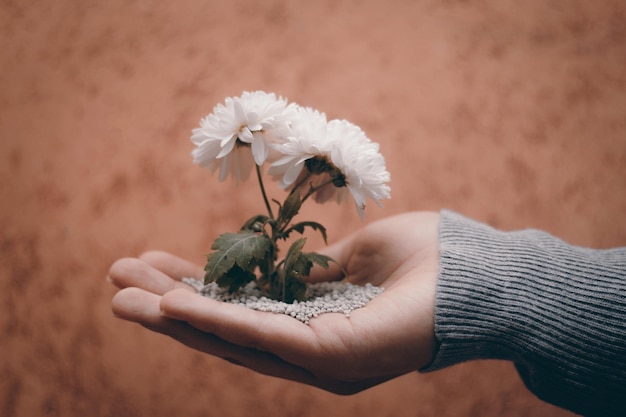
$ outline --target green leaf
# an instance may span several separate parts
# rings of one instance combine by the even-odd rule
[[[313,253],[307,253],[303,254],[307,259],[307,260],[320,266],[324,268],[324,269],[328,269],[329,267],[329,262],[333,262],[337,263],[331,257],[324,255],[312,252]]]
[[[327,236],[325,227],[319,223],[312,221],[307,221],[303,222],[300,222],[296,224],[291,226],[289,229],[284,232],[286,238],[292,231],[296,231],[303,235],[305,227],[310,227],[314,230],[319,230],[323,238],[325,243],[327,243]]]
[[[306,289],[306,284],[303,278],[307,275],[310,268],[309,262],[302,256],[302,248],[306,242],[306,238],[301,238],[294,242],[290,247],[288,251],[284,262],[282,278],[282,287],[279,295],[277,294],[282,301],[287,303],[291,303],[295,300],[304,300]]]
[[[227,273],[220,276],[216,281],[219,286],[223,288],[228,288],[228,291],[232,293],[238,290],[242,287],[255,280],[256,278],[255,274],[251,271],[245,270],[241,268],[235,264]]]
[[[258,234],[250,230],[243,230],[236,233],[225,233],[221,235],[216,239],[211,248],[216,251],[209,255],[205,269],[206,273],[205,278],[205,283],[219,281],[221,277],[229,273],[234,274],[239,271],[230,272],[236,266],[243,270],[251,273],[258,264],[265,259],[270,250],[272,244],[270,238],[263,234]]]
[[[283,220],[285,224],[289,222],[293,217],[297,215],[301,207],[302,203],[299,192],[300,191],[296,190],[289,194],[283,205],[280,209],[279,217]]]
[[[304,253],[302,250],[306,242],[306,238],[301,238],[294,242],[289,249],[284,262],[283,270],[282,293],[278,291],[273,292],[284,302],[291,303],[295,300],[303,301],[306,294],[306,283],[305,278],[310,275],[311,268],[316,264],[325,268],[329,268],[329,262],[334,262],[333,259],[325,255],[314,253]]]
[[[331,257],[313,252],[307,253],[301,252],[306,242],[306,238],[302,238],[295,241],[289,249],[285,262],[285,273],[294,276],[301,278],[308,277],[313,264],[316,264],[326,269],[329,267],[329,262],[335,262]]]
[[[285,259],[285,264],[284,269],[287,274],[297,274],[306,276],[309,274],[301,274],[306,271],[302,269],[302,265],[300,265],[300,260],[302,256],[302,249],[307,239],[305,238],[300,238],[292,244],[288,251],[287,255]]]
[[[305,301],[306,291],[306,283],[304,280],[292,277],[286,281],[285,286],[285,292],[282,297],[282,301],[286,303],[292,303],[296,300],[301,301]]]

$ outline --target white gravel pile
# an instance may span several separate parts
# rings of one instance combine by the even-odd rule
[[[306,300],[301,302],[296,301],[292,304],[281,302],[262,296],[260,289],[253,283],[230,295],[227,290],[218,287],[216,283],[211,283],[205,286],[201,281],[191,278],[184,278],[183,281],[194,288],[202,295],[216,300],[244,306],[254,310],[288,315],[308,324],[311,319],[325,313],[342,313],[349,318],[351,312],[363,306],[378,295],[383,292],[383,288],[371,285],[359,286],[344,282],[326,282],[307,285]]]

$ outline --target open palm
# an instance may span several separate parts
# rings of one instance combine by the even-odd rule
[[[342,267],[334,266],[326,270],[314,267],[310,280],[315,281],[346,279],[355,284],[371,283],[385,288],[384,292],[365,306],[352,312],[350,318],[338,313],[323,314],[311,320],[308,325],[286,315],[254,311],[244,307],[216,301],[200,296],[179,280],[186,276],[203,277],[202,269],[185,260],[163,252],[148,252],[137,259],[123,258],[112,265],[109,276],[112,282],[122,289],[113,298],[113,311],[118,317],[139,323],[150,329],[170,336],[191,347],[266,374],[310,384],[340,394],[354,393],[424,366],[431,360],[434,348],[434,313],[435,289],[439,263],[438,238],[439,215],[435,213],[407,213],[375,222],[320,252],[333,257]]]

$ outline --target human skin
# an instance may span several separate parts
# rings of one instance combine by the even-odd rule
[[[336,243],[319,251],[337,260],[329,269],[314,268],[309,278],[311,282],[338,280],[344,278],[351,283],[362,285],[366,283],[384,287],[385,291],[363,307],[352,312],[349,318],[339,313],[327,313],[311,320],[308,325],[286,315],[255,311],[244,307],[216,301],[199,295],[190,287],[180,281],[184,277],[203,278],[202,268],[169,253],[152,251],[137,258],[122,258],[110,267],[109,280],[121,290],[113,297],[112,310],[117,317],[141,324],[151,330],[165,334],[192,348],[249,368],[258,372],[315,386],[339,394],[353,394],[393,378],[421,368],[431,361],[435,350],[434,321],[435,291],[439,260],[438,238],[439,214],[428,212],[410,212],[374,222]]]

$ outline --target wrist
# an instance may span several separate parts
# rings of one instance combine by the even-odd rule
[[[549,253],[541,247],[544,234],[536,231],[502,232],[449,211],[444,211],[441,216],[440,231],[440,266],[436,292],[435,313],[435,328],[436,348],[433,361],[421,371],[432,371],[462,362],[480,359],[500,359],[521,362],[529,350],[524,347],[543,342],[535,339],[535,334],[544,333],[531,331],[537,326],[558,326],[558,323],[538,322],[536,310],[545,296],[545,283],[539,283],[540,278],[535,279],[538,271],[545,262],[549,262]]]

